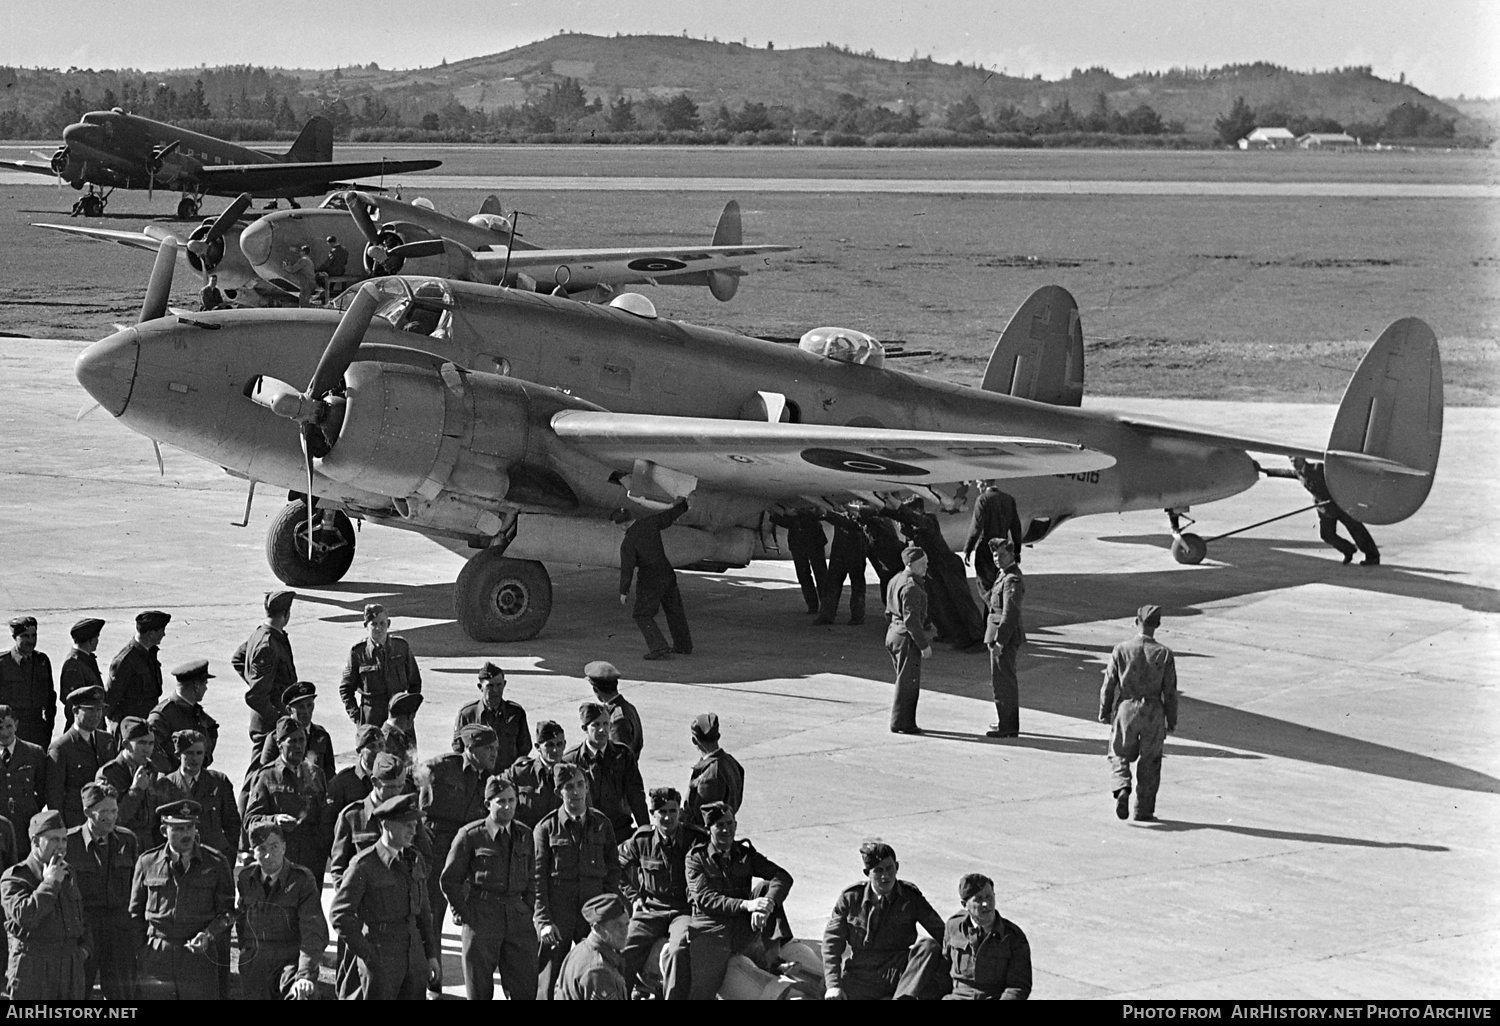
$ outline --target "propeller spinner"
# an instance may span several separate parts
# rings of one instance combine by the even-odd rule
[[[250,193],[241,193],[213,222],[194,230],[187,243],[190,261],[199,267],[205,284],[209,276],[222,259],[224,251],[222,238],[231,229],[253,202]]]

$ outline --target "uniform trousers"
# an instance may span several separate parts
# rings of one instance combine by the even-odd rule
[[[285,1000],[295,980],[300,956],[299,947],[291,944],[262,944],[240,950],[239,970],[244,1000]]]
[[[917,729],[916,712],[920,694],[922,653],[909,635],[889,629],[886,636],[886,647],[892,659],[895,672],[895,690],[890,718],[890,727],[892,731]]]
[[[180,943],[152,937],[138,955],[140,997],[147,1000],[211,1001],[219,999],[219,971],[213,960],[220,950],[216,944],[210,944],[206,955],[195,954]]]
[[[809,613],[818,613],[828,573],[828,569],[824,552],[819,551],[808,555],[794,555],[793,561],[800,588]]]
[[[11,937],[7,965],[8,985],[7,997],[12,1001],[53,1000],[83,1000],[86,995],[84,971],[84,949],[74,942],[56,942],[40,943]]]
[[[889,952],[883,960],[855,968],[846,963],[842,975],[841,988],[847,1000],[930,999],[941,997],[941,990],[934,991],[934,983],[948,977],[948,967],[942,958],[940,945],[929,938],[922,938],[911,947]],[[865,963],[871,953],[866,952]]]
[[[538,994],[537,939],[531,911],[518,898],[490,897],[475,891],[469,898],[468,913],[461,934],[463,972],[468,1000],[493,1000],[495,973],[498,967],[504,992],[509,1000],[534,1000]]]
[[[550,1000],[554,998],[553,989],[557,981],[563,961],[574,944],[582,940],[589,934],[590,927],[581,914],[582,900],[577,882],[553,880],[551,884],[549,905],[552,922],[562,937],[561,942],[555,945],[539,940],[538,955],[537,1000]]]
[[[1019,733],[1019,687],[1016,667],[1019,645],[993,645],[989,646],[993,697],[996,709],[998,730],[1002,733]]]
[[[1108,759],[1112,773],[1112,789],[1115,794],[1132,789],[1131,763],[1135,762],[1136,815],[1153,815],[1159,783],[1166,728],[1165,712],[1158,698],[1121,700],[1114,714],[1108,753]]]
[[[356,998],[366,1000],[424,1000],[429,973],[422,941],[416,923],[389,923],[366,925],[366,938],[373,950],[371,959],[355,958],[359,982]]]
[[[86,910],[95,947],[84,967],[86,991],[98,983],[102,996],[108,1001],[132,1001],[137,995],[136,942],[135,930],[127,908],[109,910]]]
[[[831,623],[836,618],[844,581],[848,580],[850,587],[850,625],[856,625],[863,622],[865,614],[865,583],[864,571],[865,561],[862,557],[856,565],[836,558],[829,567],[827,579],[818,613],[817,623]]]
[[[688,913],[670,909],[646,909],[635,911],[630,922],[624,947],[621,951],[622,959],[622,972],[628,984],[634,984],[644,969],[651,950],[657,940],[669,936],[670,928],[675,921],[690,918]]]
[[[1352,557],[1356,549],[1367,557],[1378,557],[1378,550],[1368,530],[1358,521],[1341,509],[1334,507],[1335,511],[1331,516],[1322,511],[1330,507],[1319,508],[1320,539],[1347,557]],[[1348,531],[1354,543],[1353,545],[1339,536],[1337,528],[1341,523]]]
[[[632,615],[646,642],[649,652],[662,652],[670,650],[667,641],[654,621],[658,611],[664,611],[672,641],[670,648],[685,654],[690,653],[693,647],[691,635],[675,574],[663,582],[644,582],[637,580],[636,600]]]

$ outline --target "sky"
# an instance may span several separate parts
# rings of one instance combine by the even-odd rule
[[[6,0],[0,6],[0,63],[11,66],[166,69],[233,64],[320,68],[376,62],[383,68],[414,68],[494,53],[566,31],[600,34],[680,34],[782,48],[836,44],[898,60],[918,54],[944,62],[978,63],[1014,75],[1063,78],[1075,67],[1103,66],[1116,73],[1267,61],[1301,71],[1370,64],[1378,76],[1406,80],[1434,97],[1500,97],[1500,3],[1495,0],[1017,0],[756,0],[750,3],[665,3],[660,0],[420,0],[372,0],[315,6],[299,0],[263,0],[233,4],[180,0]]]

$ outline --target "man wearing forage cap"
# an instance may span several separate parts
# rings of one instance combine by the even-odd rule
[[[116,740],[104,729],[105,689],[96,685],[73,690],[65,698],[73,718],[72,725],[48,749],[45,788],[47,806],[61,810],[70,828],[81,826],[85,821],[84,807],[80,800],[80,789],[94,781],[100,767],[114,759],[118,752]]]
[[[598,703],[588,702],[580,705],[580,724],[584,731],[584,740],[567,751],[564,758],[580,767],[589,779],[592,805],[610,819],[616,838],[628,837],[632,829],[632,816],[636,827],[650,823],[643,782],[635,756],[627,746],[609,740],[610,717],[607,709]]]
[[[51,664],[46,654],[37,650],[38,624],[33,616],[19,616],[9,621],[13,642],[11,650],[0,657],[0,703],[11,706],[17,721],[19,737],[45,750],[50,743],[53,724],[55,720],[57,697]]]
[[[85,963],[93,944],[76,877],[63,856],[67,848],[67,828],[59,811],[47,810],[34,814],[29,823],[30,856],[0,874],[0,904],[4,911],[9,940],[7,997],[13,1001],[82,1000],[85,996]]]
[[[204,736],[207,749],[207,765],[211,765],[219,733],[219,724],[202,706],[211,680],[216,676],[209,672],[209,662],[205,659],[194,659],[175,666],[170,672],[175,681],[174,693],[155,705],[146,720],[156,739],[154,762],[159,773],[170,773],[176,766],[172,739],[179,731],[196,730]]]
[[[921,734],[915,718],[920,693],[922,661],[932,654],[925,626],[928,609],[927,593],[923,583],[927,573],[928,559],[924,549],[910,545],[901,553],[905,569],[892,578],[886,589],[885,604],[888,626],[885,642],[895,670],[895,688],[890,719],[890,732],[904,734]]]
[[[76,622],[69,631],[74,647],[60,667],[58,679],[58,691],[65,703],[65,729],[72,726],[72,707],[67,704],[67,696],[80,688],[97,686],[103,689],[104,681],[98,663],[96,654],[104,621],[98,618],[85,618]]]
[[[239,647],[232,656],[231,665],[246,683],[245,702],[252,711],[249,726],[251,745],[251,760],[246,772],[246,780],[251,781],[262,766],[262,746],[265,736],[274,730],[278,721],[286,712],[279,698],[285,690],[298,682],[292,649],[286,630],[296,593],[287,589],[266,593],[264,600],[266,618]]]
[[[582,907],[582,916],[591,928],[589,934],[569,952],[560,970],[556,997],[560,1000],[628,1000],[630,995],[621,968],[621,956],[630,920],[629,908],[618,894],[602,894],[591,899]]]
[[[462,754],[449,752],[425,762],[425,782],[421,788],[421,806],[432,832],[436,857],[445,859],[455,837],[463,827],[486,816],[484,792],[486,781],[496,770],[499,745],[495,732],[485,724],[475,723],[464,727],[459,731],[464,750]],[[440,865],[434,867],[429,883],[434,922],[441,925],[448,906],[440,885]]]
[[[480,698],[463,706],[455,718],[451,747],[456,753],[463,750],[459,734],[464,726],[474,723],[482,723],[496,732],[499,747],[496,762],[497,770],[502,771],[530,753],[532,744],[526,713],[522,706],[504,697],[507,682],[504,670],[492,662],[486,662],[477,673],[477,685]]]
[[[162,668],[158,657],[159,647],[165,636],[172,615],[158,610],[145,610],[135,617],[135,636],[111,661],[105,696],[105,712],[113,728],[112,733],[118,738],[120,724],[126,717],[133,716],[145,719],[160,699],[163,692]]]
[[[332,844],[332,816],[327,807],[326,784],[321,771],[306,758],[306,732],[294,717],[286,716],[276,725],[274,735],[280,752],[276,762],[261,771],[251,789],[244,816],[287,815],[295,821],[296,829],[287,836],[288,855],[295,863],[305,866],[315,875],[320,891]]]
[[[546,816],[557,809],[561,801],[554,785],[554,767],[562,760],[567,747],[563,727],[554,720],[543,720],[537,724],[535,732],[536,745],[530,755],[518,760],[500,775],[516,786],[518,800],[517,819],[531,830]]]
[[[691,771],[684,812],[687,822],[695,827],[701,825],[701,809],[710,802],[725,802],[736,814],[742,805],[744,790],[744,768],[735,758],[720,747],[720,721],[715,713],[701,713],[690,724],[690,737],[693,745],[703,755]]]
[[[1160,623],[1161,611],[1157,605],[1142,605],[1136,614],[1137,636],[1114,646],[1100,693],[1099,721],[1111,725],[1108,759],[1112,773],[1117,819],[1127,819],[1132,788],[1131,763],[1136,762],[1136,821],[1153,821],[1165,736],[1176,729],[1178,708],[1177,677],[1173,651],[1155,640],[1154,633]]]

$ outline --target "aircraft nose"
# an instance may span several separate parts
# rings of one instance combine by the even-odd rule
[[[111,415],[118,417],[123,414],[132,393],[139,351],[135,329],[127,329],[92,344],[81,353],[75,362],[75,376],[88,393],[96,399]]]
[[[259,267],[267,263],[271,255],[273,242],[271,226],[262,219],[252,223],[241,232],[240,244],[243,254],[253,267]]]
[[[64,143],[68,145],[89,145],[96,139],[99,133],[98,126],[82,123],[76,123],[66,127],[63,132]]]

